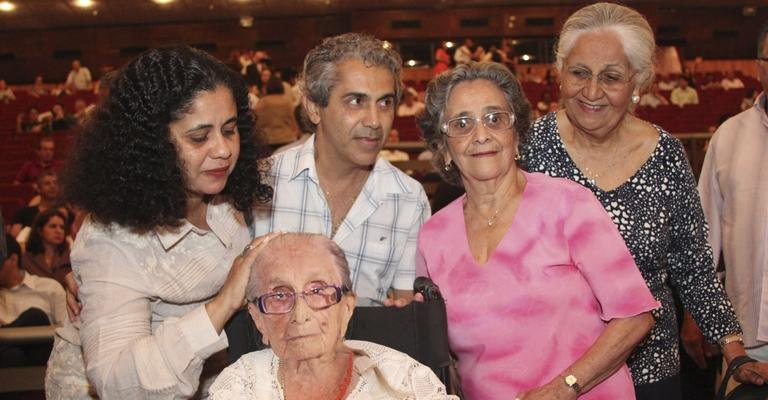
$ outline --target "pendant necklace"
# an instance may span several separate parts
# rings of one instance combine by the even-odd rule
[[[487,220],[487,225],[488,227],[492,227],[496,222],[496,219],[500,211],[500,209],[496,209],[496,210],[493,215],[489,218]]]

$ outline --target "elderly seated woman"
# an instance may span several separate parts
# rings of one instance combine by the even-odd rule
[[[344,340],[344,335],[355,306],[356,296],[352,291],[348,265],[343,252],[333,241],[321,235],[300,233],[286,233],[271,239],[261,251],[253,265],[247,289],[248,310],[269,349],[246,354],[221,373],[209,391],[213,399],[458,399],[447,394],[444,386],[430,369],[404,354],[380,345],[363,341]]]

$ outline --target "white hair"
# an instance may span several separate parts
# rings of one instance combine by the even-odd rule
[[[602,2],[583,7],[570,16],[563,26],[555,51],[555,67],[561,72],[564,65],[564,61],[581,35],[588,33],[607,31],[617,34],[631,68],[635,71],[634,80],[635,87],[641,91],[650,86],[655,75],[654,69],[656,48],[654,35],[648,22],[645,17],[635,10],[621,5]]]

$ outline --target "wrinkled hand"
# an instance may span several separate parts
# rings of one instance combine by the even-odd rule
[[[72,272],[71,271],[65,275],[64,284],[65,282],[64,288],[66,293],[67,313],[71,322],[75,322],[79,316],[82,309],[79,299],[79,289]]]
[[[574,400],[578,397],[577,393],[567,386],[564,381],[561,381],[562,378],[554,378],[556,379],[545,385],[523,393],[519,393],[515,398],[515,400]]]
[[[235,258],[227,278],[219,292],[205,307],[214,328],[219,334],[223,329],[225,324],[234,313],[245,304],[246,298],[246,289],[250,276],[252,266],[259,254],[271,239],[283,233],[281,232],[274,232],[256,238],[251,242],[243,253]]]
[[[733,376],[738,382],[745,383],[749,383],[757,385],[763,385],[768,379],[768,363],[760,362],[750,362],[741,366],[734,372]]]
[[[701,370],[707,368],[707,362],[706,358],[717,354],[718,348],[708,343],[704,338],[699,327],[688,312],[686,311],[681,328],[680,334],[683,347],[685,351],[694,361]]]
[[[249,248],[240,255],[235,258],[227,279],[224,284],[217,297],[221,297],[227,304],[236,309],[240,307],[245,303],[246,297],[246,289],[250,276],[251,268],[256,259],[267,243],[273,238],[283,233],[281,232],[273,232],[256,238],[249,244]]]
[[[383,301],[383,305],[386,307],[393,307],[402,308],[408,305],[413,301],[420,302],[425,302],[423,295],[421,293],[417,293],[410,296],[404,296],[392,298],[388,298]]]

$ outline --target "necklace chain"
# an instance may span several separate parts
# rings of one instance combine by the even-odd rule
[[[500,211],[500,209],[496,209],[494,213],[491,217],[487,219],[487,225],[488,227],[492,227],[495,224],[496,220],[497,217]]]

